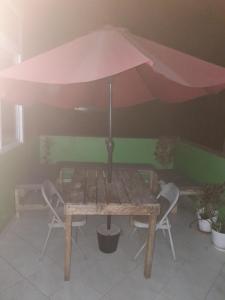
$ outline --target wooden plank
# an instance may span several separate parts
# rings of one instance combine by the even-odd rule
[[[65,220],[65,248],[64,267],[64,279],[65,281],[69,281],[70,279],[70,274],[71,260],[72,242],[72,216],[70,215],[66,215]]]
[[[110,182],[108,182],[107,174],[103,169],[103,174],[105,189],[105,199],[102,199],[101,203],[102,202],[106,204],[115,203],[120,203],[120,200],[118,194],[116,193],[115,182],[115,171],[113,171],[112,177],[112,181]]]
[[[153,257],[154,248],[155,232],[156,223],[157,217],[154,215],[150,216],[149,217],[149,227],[147,231],[146,249],[145,258],[144,274],[145,278],[150,278],[151,276],[152,267]]]
[[[203,188],[189,188],[181,187],[180,190],[180,195],[191,196],[196,196],[203,195],[204,193]]]
[[[120,187],[120,193],[121,193],[120,195],[122,199],[121,198],[121,202],[130,203],[132,202],[131,199],[130,193],[125,181],[124,175],[122,171],[118,170],[117,179],[119,181]]]
[[[149,185],[149,186],[151,193],[156,194],[159,192],[159,179],[157,174],[154,170],[150,170],[152,171],[148,171],[150,172]]]
[[[97,197],[96,199],[97,193],[96,180],[96,169],[90,169],[89,171],[88,169],[87,182],[87,189],[86,187],[87,193],[86,202],[89,203],[97,203]]]
[[[84,198],[83,199],[83,203],[86,203],[87,201],[87,182],[88,172],[89,171],[85,170],[85,175],[83,181],[83,192]]]
[[[78,184],[82,185],[83,193],[83,200],[81,195],[77,195],[79,189],[73,188],[71,195],[71,202],[83,204],[81,203],[132,203],[136,204],[147,203],[154,203],[155,199],[151,196],[150,190],[148,186],[138,172],[131,169],[129,171],[125,170],[118,169],[113,171],[112,181],[110,184],[107,180],[107,176],[104,170],[105,169],[93,168],[89,170],[87,168],[86,171],[82,173],[82,171],[76,171],[78,178],[75,178],[74,188]]]
[[[106,203],[107,196],[106,193],[106,186],[107,182],[106,184],[107,179],[106,174],[104,170],[98,170],[98,179],[96,185],[97,183],[97,197],[98,203]]]
[[[142,205],[125,203],[121,204],[111,203],[107,204],[103,204],[99,203],[96,205],[95,203],[91,204],[92,203],[86,204],[77,204],[67,203],[65,206],[65,214],[70,215],[125,215],[158,215],[160,212],[160,206],[158,203],[152,204],[153,203]]]
[[[133,197],[140,203],[147,203],[152,202],[152,198],[149,196],[151,196],[150,191],[147,186],[147,184],[145,184],[142,178],[138,172],[133,173],[132,188]]]
[[[138,172],[130,171],[129,173],[125,172],[123,174],[124,185],[129,191],[130,198],[132,203],[140,203],[138,204],[155,202],[155,198],[152,195],[148,186],[144,181],[140,174]]]
[[[42,210],[47,208],[47,206],[45,203],[45,201],[43,204],[39,203],[24,203],[24,199],[23,199],[27,194],[28,193],[33,191],[37,191],[41,190],[42,186],[42,184],[24,184],[22,185],[17,185],[15,188],[15,203],[16,217],[19,218],[20,216],[20,211],[21,211]]]
[[[120,179],[123,185],[125,193],[126,193],[130,203],[137,204],[139,204],[140,203],[138,199],[137,198],[133,196],[133,191],[132,184],[133,184],[131,179],[133,172],[128,172],[123,170],[123,171],[120,172]]]
[[[74,171],[72,181],[71,188],[69,192],[67,202],[71,202],[75,204],[81,204],[85,203],[86,197],[85,190],[86,192],[86,169],[84,168],[75,168]]]
[[[107,193],[106,197],[107,197],[106,199],[107,203],[112,203],[121,204],[120,197],[120,195],[118,193],[118,188],[117,188],[115,175],[113,174],[112,182],[111,183],[107,182],[106,187]]]

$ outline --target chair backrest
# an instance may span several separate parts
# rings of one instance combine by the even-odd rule
[[[49,180],[45,180],[43,184],[42,185],[41,191],[44,199],[46,203],[50,209],[53,215],[58,222],[63,222],[58,213],[57,214],[57,209],[59,205],[64,205],[64,201],[63,199],[52,182]]]
[[[161,221],[160,219],[159,223],[162,223],[167,217],[171,211],[175,206],[176,205],[179,198],[179,194],[180,194],[179,190],[175,184],[173,183],[168,183],[166,184],[162,184],[161,186],[161,190],[158,195],[157,198],[158,199],[161,197],[165,198],[169,203],[168,209],[165,212],[162,216]]]

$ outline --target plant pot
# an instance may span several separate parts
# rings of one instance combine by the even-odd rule
[[[216,231],[213,229],[212,230],[212,241],[216,249],[220,250],[221,251],[225,251],[225,233],[221,233]]]
[[[212,220],[210,219],[202,219],[201,217],[201,213],[203,213],[204,209],[202,208],[198,210],[197,209],[197,214],[198,224],[199,230],[203,232],[207,232],[208,233],[212,231]],[[212,219],[216,221],[217,217],[217,213]]]
[[[120,234],[121,231],[119,227],[114,224],[111,224],[111,227],[108,231],[107,226],[107,224],[100,224],[102,225],[98,226],[97,231],[98,243],[100,251],[104,252],[105,253],[112,253],[116,251],[117,250],[118,242]]]

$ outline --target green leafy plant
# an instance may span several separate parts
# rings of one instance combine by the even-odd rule
[[[225,235],[225,202],[223,201],[218,208],[218,216],[216,220],[212,220],[212,228],[216,231],[222,233],[224,233]]]
[[[53,143],[52,139],[50,139],[52,138],[47,136],[43,138],[42,143],[43,147],[42,145],[43,154],[42,159],[43,163],[48,164],[50,163],[50,158],[51,150]]]
[[[162,137],[158,139],[156,146],[154,156],[155,154],[155,158],[162,166],[167,167],[173,162],[174,157],[176,140],[175,138]]]
[[[215,215],[215,211],[217,211],[223,198],[224,198],[225,187],[225,183],[221,183],[223,184],[206,184],[203,189],[203,193],[198,202],[198,208],[201,209],[200,215],[202,219],[212,219]]]

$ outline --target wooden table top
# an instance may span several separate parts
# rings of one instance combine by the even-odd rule
[[[148,183],[146,180],[147,170],[141,172],[131,168],[127,169],[113,169],[112,177],[112,181],[110,184],[107,180],[107,171],[105,168],[97,167],[87,168],[89,167],[78,167],[74,169],[73,183],[65,209],[65,214],[79,214],[77,213],[86,214],[119,214],[123,215],[138,214],[142,215],[159,214],[160,207],[155,198],[151,193]]]

